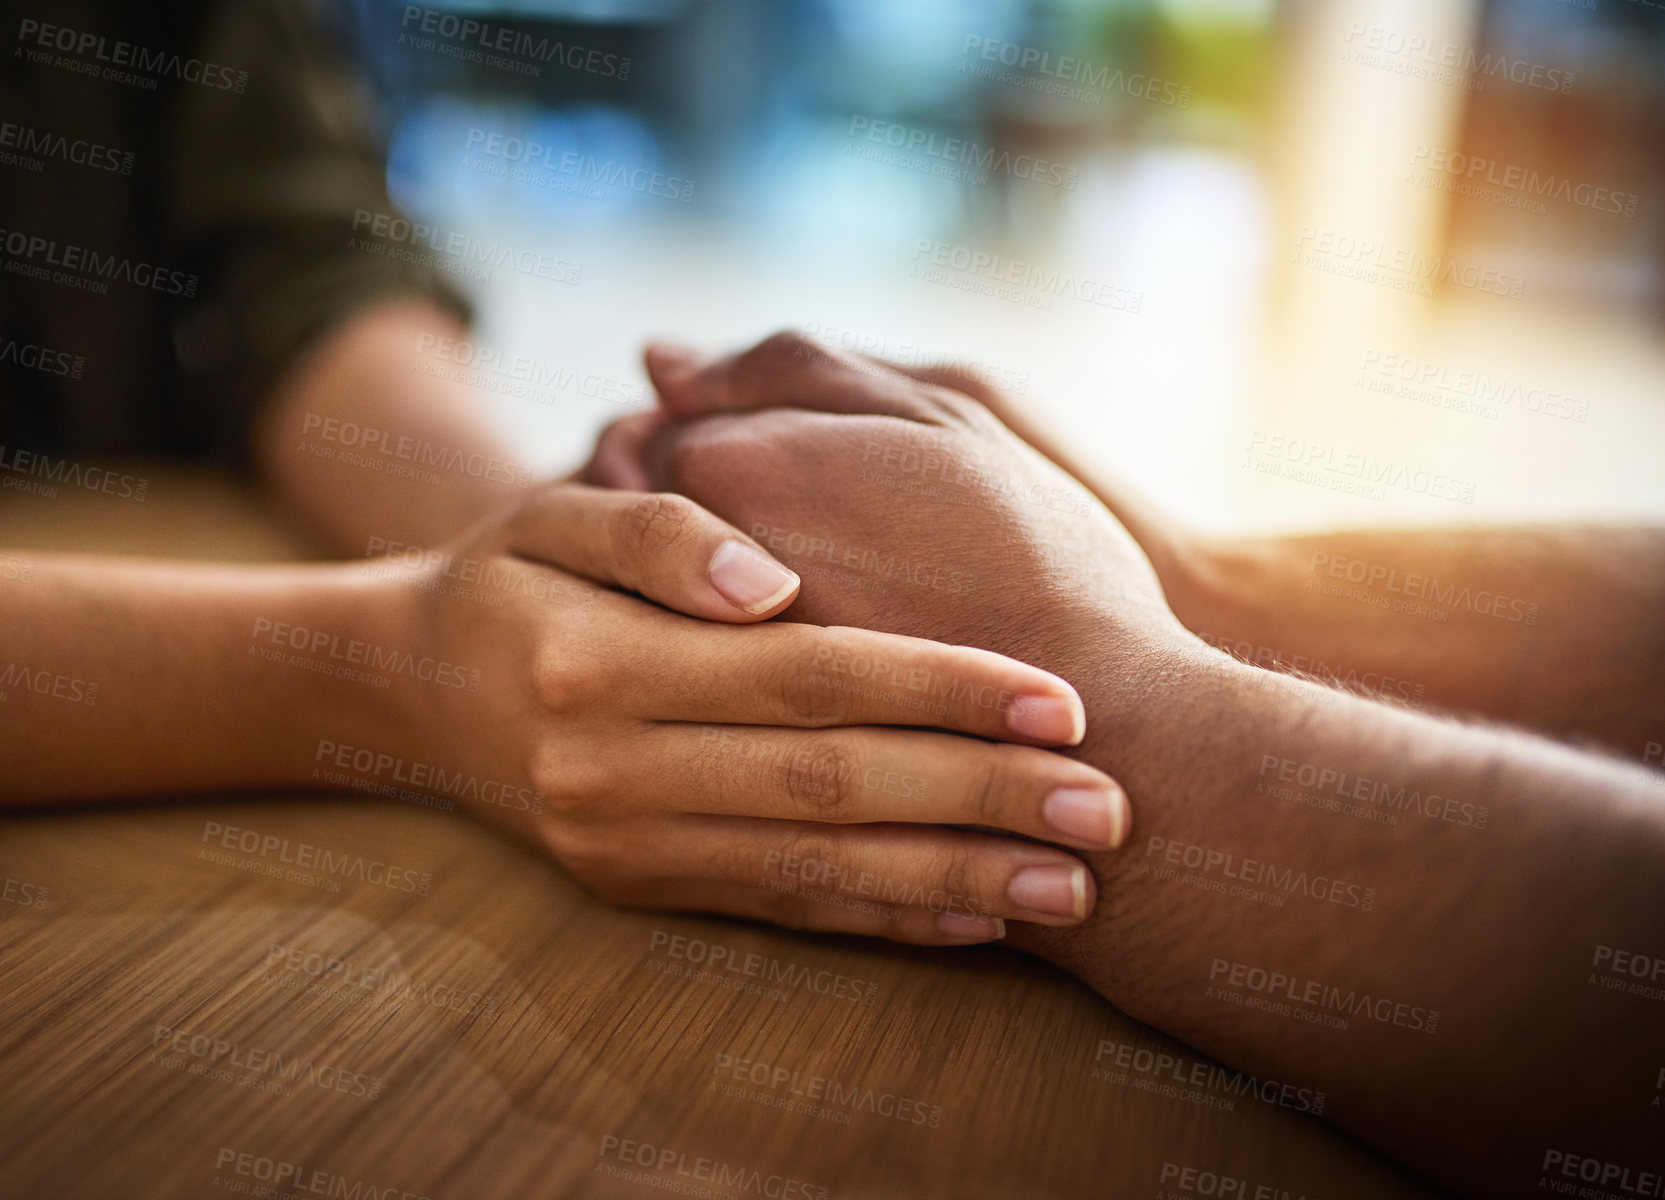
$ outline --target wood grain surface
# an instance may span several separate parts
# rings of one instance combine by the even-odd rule
[[[1203,1056],[1126,1018],[1063,973],[1001,949],[929,951],[718,920],[620,911],[593,900],[555,867],[456,814],[394,800],[230,796],[0,819],[0,1198],[282,1196],[480,1198],[772,1197],[776,1200],[1247,1197],[1367,1200],[1432,1194],[1312,1117],[1250,1095],[1234,1072],[1207,1073]],[[177,475],[140,505],[113,506],[100,497],[0,498],[0,544],[271,560],[295,553],[296,543],[226,483]],[[324,851],[349,868],[328,876],[294,865]],[[1207,1082],[1181,1088],[1176,1071]]]

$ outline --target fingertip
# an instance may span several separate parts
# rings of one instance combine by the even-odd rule
[[[704,364],[706,359],[698,350],[681,343],[664,340],[654,340],[644,348],[644,362],[650,378],[660,394],[661,402],[666,403],[672,394],[687,384]]]
[[[1014,698],[1006,713],[1007,729],[1019,736],[1047,744],[1077,746],[1084,740],[1086,721],[1084,707],[1079,696],[1067,682],[1058,679],[1059,691],[1021,694]]]
[[[720,545],[710,560],[708,574],[713,588],[729,602],[750,618],[772,615],[787,606],[795,597],[801,585],[800,577],[765,553],[740,540],[731,538]]]

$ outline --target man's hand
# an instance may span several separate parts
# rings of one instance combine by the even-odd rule
[[[1168,608],[1148,559],[1098,499],[1006,430],[983,407],[960,392],[825,350],[794,334],[780,334],[739,356],[706,365],[654,354],[648,364],[666,413],[618,422],[603,435],[586,477],[611,486],[657,486],[685,493],[729,517],[812,583],[790,614],[815,623],[859,625],[1056,661],[1059,649],[1089,631],[1128,685],[1151,668],[1158,652],[1190,641]]]
[[[967,397],[785,336],[715,364],[656,354],[648,362],[666,412],[611,429],[589,469],[598,483],[632,477],[685,491],[774,549],[814,587],[789,614],[960,641],[1016,655],[1070,678],[1086,701],[1087,736],[1076,754],[1115,775],[1139,812],[1138,853],[1088,855],[1102,895],[1091,919],[1075,929],[1014,928],[1012,941],[1073,971],[1132,1016],[1180,1037],[1341,1124],[1463,1194],[1522,1195],[1543,1174],[1546,1149],[1646,1170],[1654,1166],[1658,1126],[1642,1107],[1612,1102],[1642,1086],[1637,1062],[1665,1061],[1665,1036],[1646,997],[1618,995],[1617,953],[1658,957],[1658,913],[1665,910],[1665,790],[1645,772],[1518,734],[1441,722],[1242,664],[1187,634],[1165,605],[1150,566],[1122,525]],[[1584,1080],[1582,1089],[1543,1087],[1544,1078]]]

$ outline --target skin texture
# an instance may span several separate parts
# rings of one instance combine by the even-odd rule
[[[590,468],[596,482],[643,480],[684,493],[736,523],[814,583],[785,615],[805,622],[865,625],[1002,651],[1058,672],[1079,688],[1089,719],[1079,757],[1113,773],[1128,790],[1139,819],[1129,854],[1089,856],[1102,898],[1088,922],[1065,932],[1013,926],[1010,941],[1070,969],[1122,1009],[1260,1077],[1326,1092],[1324,1115],[1463,1194],[1516,1195],[1566,1156],[1592,1157],[1640,1171],[1657,1166],[1655,1115],[1645,1103],[1665,1045],[1656,1001],[1598,985],[1615,950],[1657,956],[1665,898],[1665,785],[1644,770],[1519,734],[1435,719],[1243,664],[1191,635],[1167,605],[1158,575],[1127,529],[1082,488],[963,394],[829,353],[788,334],[714,364],[663,351],[648,360],[667,414],[610,431]],[[1218,856],[1215,864],[1165,877],[1159,872],[1172,846]],[[1216,889],[1246,874],[1286,900],[1277,908]],[[1299,874],[1328,881],[1318,891],[1268,881]]]
[[[682,497],[537,482],[489,430],[462,384],[410,369],[419,346],[463,333],[446,313],[417,301],[372,308],[324,337],[277,385],[255,449],[271,489],[358,563],[239,567],[0,551],[0,661],[7,736],[0,739],[0,804],[109,803],[112,797],[267,788],[363,791],[431,768],[474,786],[419,785],[546,851],[599,894],[622,904],[695,909],[923,943],[961,944],[1000,937],[1007,917],[1072,924],[1096,899],[1077,851],[1119,845],[1131,823],[1124,793],[1098,769],[1037,748],[1080,741],[1081,701],[1064,681],[996,655],[850,629],[822,631],[764,623],[797,597],[799,582],[757,543]],[[439,469],[431,482],[308,451],[320,443],[405,462],[375,447],[427,444],[481,469]],[[324,437],[328,421],[382,432],[367,450],[352,436]],[[1073,795],[1077,821],[1060,827],[1054,794]]]
[[[1644,763],[1665,767],[1665,618],[1665,530],[1567,526],[1339,531],[1279,538],[1208,538],[1169,522],[1113,475],[1084,465],[1062,438],[971,372],[929,367],[906,373],[974,397],[1024,441],[1086,485],[1134,536],[1153,564],[1174,614],[1202,639],[1257,666],[1310,676],[1388,702],[1488,717],[1574,741],[1594,743]]]

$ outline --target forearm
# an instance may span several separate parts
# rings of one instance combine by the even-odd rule
[[[1126,784],[1137,814],[1129,852],[1098,857],[1101,926],[1090,942],[1041,934],[1046,953],[1085,975],[1123,1009],[1258,1077],[1326,1092],[1324,1114],[1466,1192],[1516,1194],[1551,1148],[1649,1169],[1657,1116],[1645,1104],[1665,1048],[1657,1000],[1626,994],[1631,977],[1613,972],[1613,951],[1661,958],[1659,915],[1665,911],[1665,787],[1643,771],[1518,735],[1468,728],[1341,695],[1295,679],[1249,669],[1199,647],[1131,689],[1123,678],[1089,698],[1088,759]],[[1580,1081],[1579,1090],[1544,1086],[1553,1079]],[[1093,668],[1067,672],[1081,686]],[[1636,1099],[1592,1106],[1590,1097]]]
[[[363,601],[371,586],[356,569],[344,566],[215,567],[165,562],[31,554],[28,577],[0,581],[0,803],[36,803],[202,790],[306,786],[319,737],[343,743],[371,738],[379,701],[373,688],[335,673],[334,651],[374,635],[361,628]],[[308,651],[296,651],[287,631],[307,630]],[[299,659],[327,662],[329,673],[308,669]],[[315,633],[339,640],[313,649]]]
[[[1357,532],[1202,544],[1163,571],[1165,591],[1181,620],[1204,640],[1258,665],[1307,674],[1392,702],[1489,716],[1558,736],[1597,739],[1636,761],[1665,739],[1665,533],[1654,529],[1496,529]]]
[[[362,556],[373,541],[428,547],[491,511],[524,498],[532,475],[523,458],[486,424],[478,398],[457,374],[465,369],[440,350],[468,336],[454,316],[424,301],[406,299],[365,311],[325,337],[278,384],[256,432],[256,456],[263,475],[278,497],[343,552]]]

